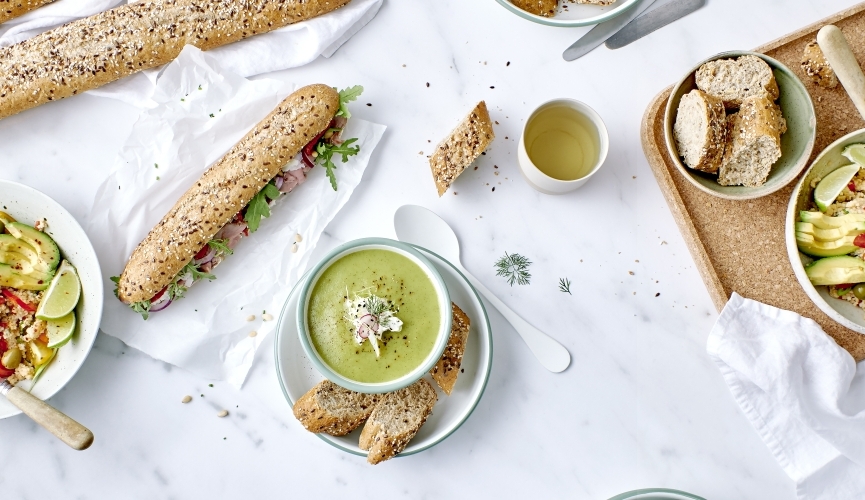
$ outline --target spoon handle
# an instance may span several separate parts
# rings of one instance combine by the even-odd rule
[[[553,338],[528,323],[499,299],[478,280],[460,265],[462,272],[471,283],[505,318],[511,324],[543,366],[550,371],[556,373],[562,372],[569,366],[571,357],[566,348]]]

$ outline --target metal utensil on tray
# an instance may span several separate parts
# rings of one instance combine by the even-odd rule
[[[6,379],[0,379],[0,393],[25,414],[74,449],[79,450],[84,450],[92,444],[94,437],[90,430],[53,407],[21,388],[10,384]]]
[[[707,0],[672,0],[662,5],[658,5],[653,9],[641,15],[632,21],[605,42],[606,48],[614,50],[623,47],[653,32],[702,8]]]
[[[567,61],[572,61],[581,57],[590,52],[603,43],[612,36],[641,14],[656,1],[654,0],[643,0],[628,11],[608,21],[598,24],[582,37],[566,49],[563,53],[563,58]]]

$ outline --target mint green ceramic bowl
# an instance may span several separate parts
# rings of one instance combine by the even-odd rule
[[[302,348],[317,370],[327,379],[347,389],[363,393],[385,393],[401,389],[410,385],[418,380],[431,370],[439,360],[446,346],[450,335],[452,319],[452,311],[450,295],[443,279],[431,262],[412,246],[393,240],[382,238],[365,238],[348,242],[336,248],[321,260],[306,276],[300,285],[297,311],[296,315],[297,329]],[[328,365],[317,351],[311,339],[308,324],[308,313],[310,293],[325,270],[342,257],[359,251],[377,249],[391,251],[407,258],[419,266],[430,280],[436,292],[440,314],[439,328],[433,348],[424,360],[414,369],[406,375],[390,381],[378,383],[367,383],[347,378]]]
[[[798,77],[780,62],[763,54],[746,51],[729,51],[711,57],[694,66],[672,90],[665,110],[664,125],[665,140],[669,154],[677,169],[689,182],[702,191],[711,195],[730,200],[744,200],[762,197],[778,191],[792,182],[806,167],[814,146],[816,135],[816,117],[811,97]],[[779,102],[782,113],[787,122],[788,131],[781,136],[782,157],[774,164],[765,185],[757,187],[733,186],[723,186],[717,183],[717,175],[709,174],[691,169],[684,165],[678,153],[673,134],[673,128],[679,103],[683,95],[696,88],[695,73],[698,68],[707,62],[719,59],[737,58],[744,55],[755,55],[764,60],[773,70],[779,89]]]

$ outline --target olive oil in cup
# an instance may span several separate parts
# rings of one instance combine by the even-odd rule
[[[600,116],[586,104],[570,99],[556,99],[540,105],[529,117],[521,134],[518,149],[518,162],[523,176],[534,189],[547,194],[562,194],[580,188],[601,167],[607,155],[609,144],[606,128]]]

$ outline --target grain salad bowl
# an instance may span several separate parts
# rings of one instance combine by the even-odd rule
[[[763,54],[746,51],[730,51],[718,54],[702,61],[689,70],[679,82],[673,86],[666,106],[664,118],[664,136],[669,155],[677,169],[690,183],[705,193],[728,200],[745,200],[759,198],[775,192],[790,184],[806,167],[814,146],[816,135],[816,115],[811,97],[802,83],[796,75],[780,62]],[[753,55],[762,59],[771,67],[779,88],[779,102],[782,114],[787,122],[787,132],[781,135],[781,157],[773,166],[766,183],[758,187],[736,186],[722,186],[717,181],[717,175],[709,174],[689,168],[682,161],[679,155],[673,133],[673,129],[680,101],[684,95],[696,88],[695,73],[703,64],[714,60],[737,58],[746,55]]]
[[[846,301],[829,296],[828,286],[816,286],[812,284],[805,271],[805,266],[816,259],[798,251],[795,234],[795,225],[799,218],[799,212],[813,207],[813,185],[828,174],[840,167],[851,164],[850,160],[842,156],[841,152],[848,145],[865,142],[865,128],[851,133],[838,139],[819,154],[800,180],[793,192],[789,202],[785,222],[785,239],[788,256],[796,278],[808,296],[818,308],[838,323],[860,334],[865,334],[865,310]]]
[[[102,314],[103,302],[103,287],[101,270],[93,247],[86,234],[73,216],[64,208],[48,196],[30,187],[10,181],[0,180],[0,209],[19,221],[32,224],[39,219],[45,218],[48,224],[45,232],[53,238],[59,247],[63,258],[68,260],[75,267],[81,283],[81,298],[75,309],[77,320],[77,330],[69,342],[58,350],[56,355],[34,385],[29,380],[20,382],[19,386],[29,391],[39,399],[46,400],[61,390],[72,378],[84,363],[96,338]],[[15,415],[22,412],[4,398],[0,398],[0,419]]]

